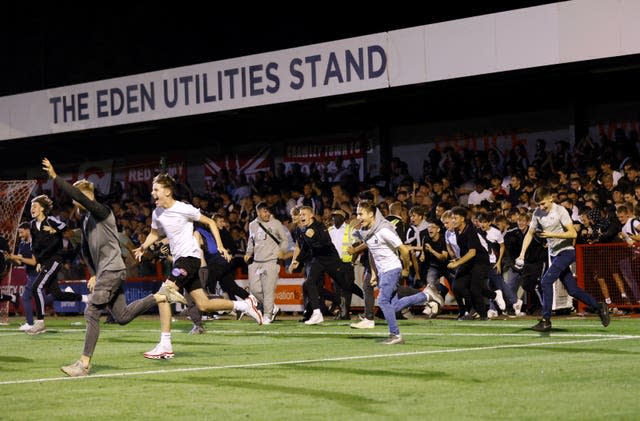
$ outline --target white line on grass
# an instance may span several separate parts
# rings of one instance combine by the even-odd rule
[[[268,330],[264,329],[256,330],[212,329],[207,329],[205,334],[254,335],[285,336],[300,334],[311,336],[371,336],[388,337],[388,331],[358,330],[330,331],[318,329],[292,330]],[[519,327],[527,330],[527,332],[517,333],[476,333],[466,332],[462,333],[422,332],[403,332],[402,336],[460,336],[479,337],[494,336],[517,337],[538,337],[541,335],[531,331],[530,328],[520,325],[511,325],[510,327]],[[587,337],[604,338],[640,339],[640,335],[621,335],[613,333],[570,333],[552,332],[554,337],[568,337],[583,338]],[[50,332],[63,333],[84,333],[86,329],[64,329],[51,329]],[[133,329],[127,328],[126,333],[157,333],[158,329]],[[100,334],[103,336],[111,333],[115,333],[119,335],[125,330],[121,329],[103,329]],[[22,332],[16,331],[4,331],[0,330],[0,337],[16,335],[26,335]],[[171,333],[185,333],[185,330],[172,329]],[[570,327],[564,324],[561,328]]]
[[[94,379],[124,377],[159,374],[190,372],[226,369],[247,368],[266,367],[273,366],[317,363],[397,357],[449,353],[516,348],[539,347],[543,346],[573,344],[587,343],[604,341],[619,340],[637,339],[637,336],[618,335],[593,339],[587,339],[567,341],[554,341],[537,343],[521,344],[498,345],[479,347],[445,349],[424,351],[401,352],[386,354],[381,354],[349,356],[315,359],[268,362],[219,366],[209,366],[185,368],[142,371],[114,373],[106,374],[96,374],[85,377],[61,377],[5,381],[0,382],[0,385],[6,385],[36,383],[56,381],[89,380]]]

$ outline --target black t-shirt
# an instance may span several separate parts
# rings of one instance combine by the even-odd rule
[[[447,251],[446,242],[441,230],[438,240],[434,241],[431,236],[428,235],[428,230],[424,230],[421,234],[424,251],[423,252],[425,256],[425,263],[430,266],[437,267],[445,268],[448,260],[440,260],[430,252],[426,250],[425,245],[429,243],[436,252],[441,253],[444,251]]]
[[[335,247],[332,242],[326,226],[319,222],[314,220],[312,224],[302,229],[303,233],[302,238],[309,248],[312,258],[319,257],[334,256],[339,259],[339,256]]]
[[[471,249],[475,249],[476,253],[474,257],[463,265],[466,267],[471,267],[475,264],[489,264],[489,255],[487,250],[482,244],[476,228],[467,220],[464,230],[461,232],[456,232],[457,243],[460,248],[460,256],[462,257],[466,255]]]
[[[304,230],[300,227],[296,227],[292,232],[292,238],[297,244],[300,250],[296,260],[301,263],[307,262],[311,259],[311,254],[309,248],[307,244],[304,240]]]

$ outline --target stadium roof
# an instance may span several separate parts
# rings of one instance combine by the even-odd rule
[[[211,13],[196,6],[158,10],[153,6],[132,3],[124,9],[72,4],[8,6],[7,25],[0,25],[1,34],[7,45],[4,63],[0,68],[0,96],[50,88],[247,55],[467,17],[554,2],[513,0],[476,2],[472,5],[459,1],[426,3],[427,13],[418,13],[412,8],[398,7],[403,12],[369,9],[360,15],[333,9],[295,15],[262,14],[260,10],[244,11],[233,14]],[[157,151],[161,153],[177,139],[184,148],[202,146],[203,141],[211,138],[212,126],[220,136],[234,136],[240,139],[282,139],[291,136],[301,137],[377,126],[469,117],[565,106],[577,100],[606,102],[633,99],[630,81],[637,81],[640,57],[630,57],[570,64],[551,69],[534,69],[446,81],[415,86],[332,97],[132,125],[0,142],[0,164],[6,167],[33,166],[34,149],[59,161],[73,162],[86,159],[88,145],[102,149],[91,155],[91,159],[112,157],[125,148],[129,154]],[[515,104],[510,100],[515,93],[530,100]]]

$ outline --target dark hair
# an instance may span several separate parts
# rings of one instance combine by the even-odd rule
[[[468,210],[465,207],[461,206],[454,206],[451,210],[452,214],[466,218],[468,214]]]
[[[373,194],[370,190],[366,190],[361,192],[358,194],[358,199],[361,201],[372,201],[374,198]]]
[[[376,214],[375,213],[377,208],[375,204],[371,201],[361,201],[358,205],[360,208],[368,212]]]
[[[271,210],[267,202],[265,201],[260,201],[256,206],[256,210],[266,209],[271,212]]]
[[[480,212],[476,215],[476,219],[480,222],[491,222],[493,221],[493,217],[490,213],[484,212]]]

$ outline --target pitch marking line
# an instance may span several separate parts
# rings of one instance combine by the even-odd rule
[[[194,372],[212,370],[266,367],[274,366],[333,362],[411,356],[427,355],[503,349],[537,347],[554,345],[579,344],[616,340],[638,339],[636,336],[619,335],[621,336],[564,341],[553,341],[537,343],[483,346],[485,347],[459,348],[424,351],[401,352],[386,354],[380,354],[338,357],[315,359],[283,361],[268,362],[219,366],[209,366],[173,369],[153,370],[91,375],[84,377],[61,377],[5,381],[0,382],[0,385],[8,385],[63,381],[86,380],[160,374]]]

